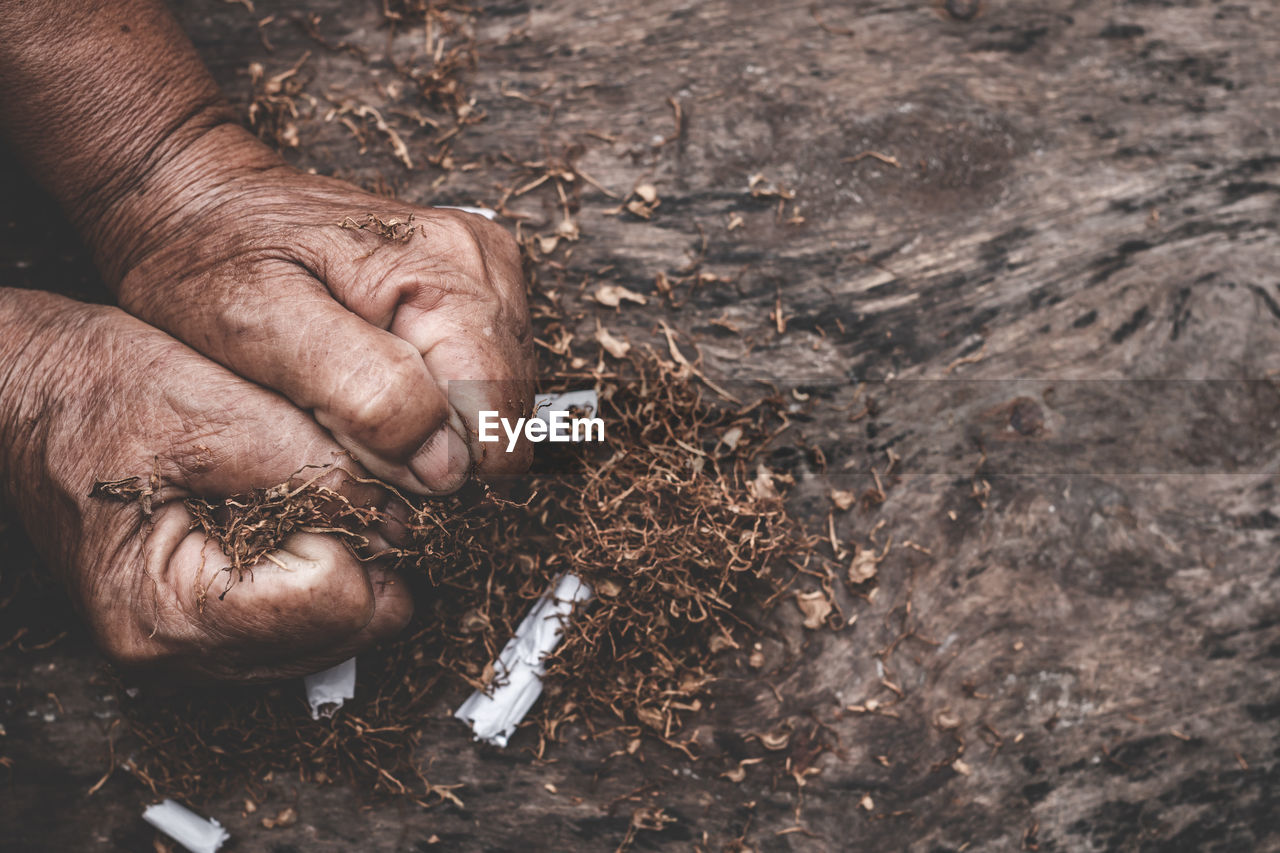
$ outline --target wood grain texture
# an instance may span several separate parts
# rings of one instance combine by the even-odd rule
[[[435,782],[463,782],[465,807],[362,806],[358,792],[278,783],[271,806],[298,802],[299,825],[268,832],[232,798],[208,804],[246,850],[614,849],[639,805],[663,806],[675,823],[636,835],[634,849],[721,849],[738,838],[758,850],[1258,850],[1279,848],[1280,605],[1277,389],[1269,380],[1280,367],[1280,94],[1280,9],[1266,0],[988,0],[970,21],[948,13],[974,3],[656,1],[639,4],[481,2],[479,64],[469,80],[486,119],[459,137],[450,173],[428,166],[430,132],[396,118],[419,168],[407,172],[376,139],[365,153],[338,122],[301,118],[302,165],[372,185],[380,176],[404,198],[425,203],[493,203],[525,174],[510,162],[574,156],[581,170],[620,195],[651,182],[662,200],[650,220],[612,212],[620,203],[589,185],[576,187],[581,239],[542,282],[562,290],[584,337],[601,317],[617,335],[657,344],[656,320],[664,318],[701,352],[708,375],[734,383],[764,380],[811,395],[768,463],[797,477],[793,508],[821,528],[831,488],[867,489],[893,453],[900,457],[880,507],[835,516],[844,540],[894,537],[872,603],[841,593],[855,624],[837,633],[805,632],[791,608],[764,640],[764,678],[731,655],[713,702],[696,723],[704,761],[652,749],[624,757],[573,737],[537,763],[519,741],[506,753],[472,746],[446,712],[464,691],[443,696],[420,747]],[[145,849],[151,836],[138,819],[143,794],[119,775],[88,801],[82,794],[102,772],[110,699],[85,683],[97,665],[75,638],[45,653],[2,654],[4,753],[16,761],[0,812],[25,849]],[[365,48],[373,72],[349,52],[325,50],[304,34],[291,4],[259,2],[252,17],[240,6],[205,0],[180,5],[182,20],[228,93],[245,102],[249,61],[282,71],[309,49],[307,93],[361,99],[390,111],[388,49],[405,58],[422,33],[386,37],[376,3],[312,0],[324,38]],[[11,174],[4,275],[51,288],[84,265],[29,239],[59,223]],[[680,309],[627,305],[613,317],[577,295],[603,281],[652,294],[656,277],[695,264],[710,277]],[[798,762],[812,736],[831,745],[805,783],[750,765],[741,784],[719,776],[761,749],[744,735],[785,729]],[[511,201],[531,232],[551,230],[561,215],[549,186]],[[801,224],[780,223],[774,202],[747,191],[753,174],[793,188]],[[266,31],[275,52],[262,47],[257,19],[276,13]],[[668,97],[680,103],[684,130],[673,142],[674,116]],[[894,715],[848,711],[870,699]],[[43,723],[53,690],[66,711]],[[770,313],[780,304],[787,324],[780,336]]]

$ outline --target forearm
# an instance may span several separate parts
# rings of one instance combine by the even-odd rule
[[[188,205],[197,175],[206,176],[221,162],[263,169],[279,162],[275,155],[240,128],[196,52],[162,2],[155,0],[0,0],[0,127],[14,149],[45,187],[60,201],[93,250],[109,284],[115,284],[149,234],[164,230],[166,212]]]

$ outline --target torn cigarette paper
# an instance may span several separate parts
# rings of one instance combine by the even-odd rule
[[[514,637],[507,643],[493,667],[496,676],[486,690],[477,690],[457,711],[454,716],[471,725],[476,738],[503,748],[542,692],[542,677],[545,672],[544,660],[557,646],[563,634],[563,626],[577,602],[590,600],[592,593],[590,587],[575,575],[565,574],[538,601],[519,626]],[[591,418],[598,413],[599,404],[597,391],[591,389],[557,394],[537,394],[534,400],[534,416],[549,424],[552,411],[584,410]]]
[[[536,394],[534,400],[534,416],[550,424],[550,416],[553,411],[568,411],[574,409],[579,409],[585,411],[587,417],[594,417],[598,414],[599,404],[597,391],[591,389],[553,394]]]
[[[356,674],[356,659],[353,657],[326,670],[304,677],[304,684],[311,715],[314,720],[319,720],[321,716],[331,718],[343,705],[345,700],[354,698]]]
[[[166,799],[160,803],[149,806],[143,811],[143,819],[148,823],[171,838],[192,853],[214,853],[231,837],[216,819],[204,819],[171,799]]]
[[[455,717],[471,725],[476,739],[503,747],[542,692],[542,677],[545,672],[544,660],[560,642],[565,622],[573,610],[575,603],[589,600],[592,594],[590,587],[574,574],[565,574],[538,601],[520,624],[515,635],[506,645],[494,665],[495,676],[487,690],[478,690],[456,710]]]

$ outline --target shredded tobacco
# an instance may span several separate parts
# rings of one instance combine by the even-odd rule
[[[257,62],[250,64],[249,73],[252,90],[247,116],[249,125],[261,139],[273,145],[278,149],[295,149],[301,146],[297,122],[302,114],[298,107],[298,100],[302,97],[306,82],[299,72],[311,56],[308,51],[293,65],[281,72],[268,76],[263,65]]]
[[[371,213],[365,215],[358,220],[346,216],[339,226],[344,229],[366,231],[373,233],[385,240],[392,242],[407,242],[417,230],[418,226],[413,224],[415,216],[411,214],[404,220],[395,217],[385,220]]]
[[[598,381],[608,442],[541,454],[532,473],[504,497],[480,485],[448,498],[412,502],[407,541],[387,556],[418,594],[418,614],[410,636],[362,660],[357,699],[330,721],[310,721],[297,685],[126,700],[135,732],[146,746],[128,768],[155,791],[191,799],[280,770],[319,780],[347,775],[379,792],[421,800],[457,795],[428,781],[414,755],[417,727],[442,690],[485,686],[492,674],[491,664],[535,599],[565,572],[575,572],[593,586],[597,601],[575,613],[560,647],[548,662],[545,693],[526,723],[537,730],[539,754],[567,722],[633,739],[643,732],[693,757],[681,733],[714,679],[716,653],[745,646],[759,631],[746,614],[763,612],[815,555],[814,543],[787,514],[774,476],[754,459],[779,423],[777,399],[730,407],[708,400],[689,368],[646,349],[629,355],[622,368]],[[335,532],[358,548],[364,541],[359,531],[381,517],[379,511],[356,506],[319,482],[320,471],[309,479],[220,502],[186,499],[197,524],[227,555],[225,596],[248,579],[251,566],[297,530]],[[132,480],[100,485],[99,492],[141,502],[151,494]],[[459,740],[470,735],[459,723]]]
[[[682,350],[671,327],[660,322],[663,350],[617,338],[599,321],[626,304],[657,300],[678,308],[700,287],[726,280],[701,270],[708,237],[688,268],[659,274],[651,296],[602,282],[591,293],[600,310],[594,336],[576,339],[560,299],[564,287],[540,288],[540,274],[559,274],[580,232],[577,218],[584,185],[622,201],[616,213],[648,219],[661,204],[655,186],[639,184],[627,197],[609,190],[575,164],[582,151],[570,145],[560,157],[504,157],[519,173],[492,206],[516,224],[533,291],[532,312],[549,391],[596,386],[608,440],[603,444],[541,446],[529,476],[492,487],[474,484],[445,499],[411,500],[407,538],[392,551],[370,556],[363,530],[384,519],[382,511],[355,504],[329,486],[324,468],[303,472],[289,483],[218,502],[186,498],[195,526],[219,544],[227,560],[220,596],[252,581],[252,568],[294,531],[326,532],[341,537],[363,556],[390,559],[418,602],[415,620],[403,638],[361,658],[357,694],[332,720],[311,721],[299,683],[207,691],[116,691],[141,746],[123,766],[157,793],[192,801],[243,786],[251,792],[273,773],[319,782],[348,777],[360,789],[429,803],[460,800],[456,785],[432,784],[427,756],[416,755],[424,718],[489,682],[492,663],[534,601],[564,572],[575,572],[592,586],[595,600],[577,609],[548,667],[544,692],[511,748],[533,748],[540,756],[570,725],[592,737],[616,737],[633,753],[647,736],[696,760],[696,746],[687,729],[717,676],[717,655],[752,646],[774,604],[794,598],[810,627],[840,624],[820,543],[787,514],[784,503],[787,478],[766,468],[760,454],[785,427],[787,401],[775,394],[752,400],[715,385]],[[454,167],[451,150],[464,128],[485,118],[462,81],[475,64],[474,10],[449,0],[382,0],[386,26],[423,32],[426,51],[390,60],[403,89],[391,90],[379,109],[347,96],[322,95],[333,105],[328,116],[344,123],[362,147],[379,133],[406,168],[414,168],[406,140],[433,152],[425,159],[444,172]],[[305,93],[304,57],[273,77],[255,65],[249,120],[260,136],[281,148],[299,147],[298,119],[316,119],[318,101]],[[96,496],[132,502],[147,514],[164,486],[154,474],[97,484]],[[340,227],[372,233],[377,247],[411,240],[419,224],[358,212]],[[528,232],[506,202],[534,192],[547,195],[559,218],[546,232]],[[793,191],[752,178],[751,195],[794,205]],[[800,572],[822,578],[822,589],[800,595],[788,590]],[[328,50],[346,49],[320,35],[320,21],[308,21],[307,33]],[[417,136],[385,119],[394,115],[418,127]],[[677,137],[684,127],[680,105],[673,101]],[[471,733],[457,722],[459,743]]]

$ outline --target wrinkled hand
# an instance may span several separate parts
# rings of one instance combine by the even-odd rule
[[[94,480],[149,472],[156,458],[164,481],[189,493],[217,497],[282,481],[303,465],[327,463],[345,447],[373,473],[416,493],[449,492],[473,473],[488,477],[523,469],[530,449],[478,443],[474,431],[480,409],[518,418],[531,408],[532,344],[518,250],[502,229],[472,214],[422,209],[372,196],[341,182],[300,173],[240,127],[194,50],[160,0],[69,3],[28,0],[0,6],[0,133],[65,209],[126,311],[76,305],[39,295],[0,290],[0,481],[50,563],[61,574],[107,651],[119,660],[223,677],[283,676],[332,663],[404,624],[410,605],[402,587],[379,582],[335,539],[306,534],[291,539],[244,584],[223,602],[196,593],[226,559],[196,531],[176,494],[162,500],[151,527],[137,525],[137,509],[87,497]],[[356,227],[369,216],[416,225],[408,240],[389,239]]]
[[[292,534],[221,600],[229,559],[193,523],[181,499],[190,493],[215,498],[285,483],[305,465],[344,462],[345,454],[311,418],[274,393],[250,383],[115,308],[85,305],[46,293],[0,290],[0,321],[8,334],[0,344],[0,455],[6,502],[19,512],[36,545],[87,620],[98,643],[112,659],[130,669],[199,678],[254,680],[305,674],[322,669],[400,631],[413,613],[408,589],[379,564],[364,564],[338,538],[310,533]],[[152,471],[155,466],[164,484],[148,520],[137,506],[89,496],[95,480]],[[374,506],[384,492],[357,485],[338,469],[324,481],[356,504]]]
[[[473,472],[486,477],[522,471],[531,457],[527,444],[508,454],[504,445],[477,442],[478,411],[495,410],[512,419],[528,414],[533,368],[532,341],[519,249],[504,229],[477,215],[454,210],[422,208],[377,197],[337,180],[302,173],[235,135],[235,144],[196,144],[152,174],[145,195],[125,206],[109,233],[123,263],[113,271],[121,307],[245,377],[278,392],[310,413],[371,472],[416,494],[452,492]],[[244,132],[223,127],[223,136]]]

